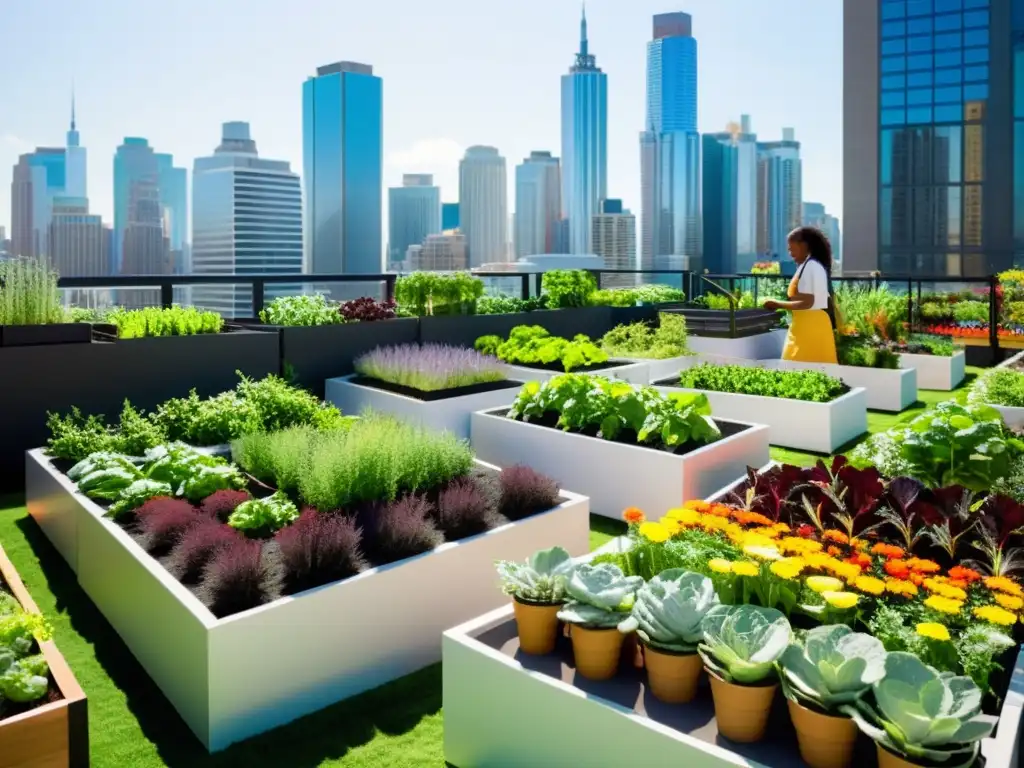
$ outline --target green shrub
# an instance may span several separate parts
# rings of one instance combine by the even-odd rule
[[[841,380],[816,371],[786,371],[736,365],[723,365],[703,364],[682,372],[679,383],[683,388],[772,397],[822,403],[832,401],[847,389]]]
[[[859,367],[886,369],[898,369],[900,365],[900,359],[897,353],[876,343],[872,338],[855,335],[836,334],[837,354],[838,364]]]
[[[989,319],[989,306],[987,302],[971,300],[969,301],[962,301],[952,305],[952,314],[954,319],[958,322],[973,322],[988,323]]]
[[[260,314],[260,319],[264,324],[282,326],[302,326],[306,327],[339,324],[344,322],[338,304],[330,301],[321,294],[276,297]]]
[[[500,296],[483,296],[476,302],[476,313],[481,315],[500,314],[505,314],[534,311],[546,308],[546,297],[541,296],[524,299],[516,297],[502,295]]]
[[[431,272],[415,272],[398,278],[395,287],[395,296],[400,308],[399,314],[407,314],[413,316],[475,314],[478,300],[484,295],[484,281],[466,272],[447,274]]]
[[[501,360],[510,364],[530,366],[560,363],[566,372],[582,367],[586,367],[607,362],[608,356],[587,337],[581,334],[570,340],[553,336],[541,326],[518,326],[512,330],[508,340],[495,346],[496,336],[486,336],[478,338],[474,345],[475,349],[485,354],[493,354]]]
[[[984,373],[975,383],[969,396],[970,401],[974,403],[1014,407],[1024,407],[1024,373],[1008,368],[995,368]]]
[[[64,322],[65,318],[58,288],[58,275],[42,261],[31,259],[12,259],[0,263],[0,325],[40,325]]]
[[[897,341],[907,338],[907,297],[894,292],[884,284],[877,288],[861,286],[844,286],[837,289],[835,299],[845,323],[853,326],[857,334],[866,337],[877,337],[883,340]],[[867,366],[871,367],[889,367],[887,366]]]
[[[116,309],[107,314],[106,322],[116,325],[118,338],[133,339],[148,337],[180,336],[213,333],[219,333],[223,327],[224,320],[218,313],[202,311],[192,307],[172,307],[170,308],[146,308],[134,310]]]
[[[544,273],[542,277],[542,291],[547,298],[547,305],[551,308],[568,308],[589,306],[592,295],[597,291],[597,282],[593,274],[585,270],[551,270]]]
[[[73,407],[68,415],[62,416],[56,413],[49,413],[47,417],[47,427],[50,432],[50,436],[47,441],[47,453],[54,458],[79,462],[91,454],[101,452],[117,452],[116,437],[109,428],[104,419],[96,415],[83,416],[77,407]]]
[[[640,322],[617,326],[608,332],[600,341],[600,348],[611,357],[665,359],[689,354],[686,323],[684,315],[677,314],[659,313],[659,326],[653,328],[645,322]]]

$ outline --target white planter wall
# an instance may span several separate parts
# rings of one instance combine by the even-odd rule
[[[736,339],[690,335],[687,340],[690,350],[697,353],[703,353],[754,360],[777,359],[781,356],[786,338],[787,330],[773,330],[769,332]]]
[[[892,412],[901,412],[916,402],[918,385],[916,371],[912,369],[882,369],[853,366],[801,362],[785,360],[760,361],[766,367],[784,370],[817,370],[840,379],[852,388],[862,388],[866,390],[867,404],[868,409]]]
[[[636,362],[642,362],[647,364],[649,368],[648,374],[650,383],[673,376],[684,370],[706,363],[721,365],[733,365],[752,366],[757,365],[757,361],[741,358],[736,358],[707,353],[695,353],[690,355],[674,357],[662,360],[632,359]]]
[[[1002,414],[1004,420],[1008,427],[1015,429],[1024,428],[1024,407],[1017,407],[998,405],[991,405],[995,408]]]
[[[1024,351],[1021,351],[1003,361],[996,366],[997,367],[1001,368],[1014,366],[1024,360]]]
[[[658,516],[690,499],[702,499],[743,475],[748,466],[762,467],[769,458],[768,427],[761,425],[750,425],[741,432],[683,455],[581,435],[506,418],[503,413],[478,412],[471,415],[471,438],[476,454],[481,460],[504,467],[523,463],[552,477],[562,486],[577,488],[591,498],[591,512],[619,520],[624,508],[638,506],[651,516]]]
[[[966,356],[964,350],[959,350],[951,357],[920,354],[901,353],[901,369],[915,369],[917,373],[917,385],[919,389],[950,391],[955,390],[965,378],[966,370]]]
[[[27,455],[26,495],[32,517],[50,522],[43,532],[58,531],[76,564],[79,583],[199,739],[213,752],[436,662],[441,656],[441,634],[445,629],[507,602],[495,585],[494,562],[500,559],[524,560],[539,548],[561,545],[576,557],[589,551],[588,499],[572,493],[555,509],[466,540],[445,544],[434,551],[220,620],[116,524],[103,517],[103,510],[83,495],[36,450]]]
[[[642,385],[650,382],[650,375],[648,361],[624,361],[619,365],[589,372],[592,375],[619,379]],[[526,382],[533,381],[544,382],[556,376],[562,375],[565,371],[553,371],[529,368],[529,367],[506,364],[504,366],[506,376],[513,380]]]
[[[726,420],[752,423],[759,422],[770,427],[770,444],[806,451],[831,454],[850,441],[867,432],[867,400],[864,388],[856,388],[828,403],[819,403],[771,397],[659,386],[659,390],[665,392],[701,392],[707,396],[715,416]]]
[[[416,423],[433,430],[449,432],[461,439],[469,439],[469,414],[475,411],[513,404],[520,388],[508,388],[431,401],[425,401],[385,390],[353,383],[354,376],[327,379],[325,386],[325,399],[339,408],[345,414],[355,415],[367,409],[394,415],[406,421]]]

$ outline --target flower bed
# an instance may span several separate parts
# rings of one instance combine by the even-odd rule
[[[590,496],[594,513],[617,518],[626,499],[636,499],[638,494],[651,504],[678,504],[684,499],[705,497],[743,474],[748,466],[761,466],[768,461],[768,427],[720,420],[710,421],[707,399],[696,395],[663,396],[651,388],[577,374],[565,374],[544,384],[532,383],[524,387],[511,410],[505,408],[474,413],[471,417],[471,440],[479,458],[499,466],[525,463]],[[565,407],[571,399],[577,407]],[[598,436],[601,423],[605,430]]]
[[[17,768],[21,766],[47,766],[71,768],[86,768],[89,764],[87,705],[86,697],[64,659],[52,641],[35,639],[48,633],[48,628],[10,561],[0,547],[0,658],[12,650],[4,642],[24,643],[25,647],[15,651],[22,669],[35,668],[25,677],[6,666],[6,675],[0,675],[0,768]],[[10,692],[25,701],[19,703],[4,699],[2,692],[9,687],[4,677],[12,683]]]
[[[327,400],[346,412],[359,413],[366,409],[393,414],[438,431],[447,431],[462,439],[469,438],[469,416],[472,411],[488,409],[512,402],[521,382],[507,380],[504,365],[471,349],[433,345],[411,346],[380,348],[356,360],[357,375],[329,380],[326,385]]]
[[[174,444],[156,449],[140,461],[97,453],[67,474],[37,450],[30,454],[26,481],[29,512],[37,520],[62,517],[70,531],[78,581],[201,741],[212,752],[437,661],[442,629],[499,603],[488,584],[493,560],[524,555],[540,540],[558,542],[579,555],[588,548],[587,499],[558,491],[556,484],[523,467],[504,471],[474,462],[466,446],[448,436],[433,435],[381,415],[340,429],[317,431],[308,427],[246,436],[233,447],[255,497],[236,489],[245,484],[237,469]],[[171,491],[178,497],[156,496],[138,506],[122,500]],[[251,685],[253,668],[260,668],[260,686]]]
[[[702,364],[677,375],[653,382],[663,392],[682,391],[701,392],[707,396],[714,414],[722,418],[744,422],[766,424],[770,429],[770,442],[775,445],[829,454],[867,431],[866,393],[862,388],[851,390],[838,380],[813,371],[780,371],[756,367]]]
[[[797,362],[786,360],[764,360],[759,363],[765,367],[783,370],[817,370],[839,379],[852,388],[862,388],[866,391],[867,405],[868,409],[894,412],[901,412],[912,405],[917,399],[917,375],[914,369],[894,369]]]

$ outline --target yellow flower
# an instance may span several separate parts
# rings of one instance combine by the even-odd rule
[[[740,576],[753,577],[759,575],[759,568],[757,564],[749,561],[741,561],[733,563],[732,572]]]
[[[973,614],[978,618],[990,623],[1008,626],[1015,624],[1017,620],[1017,616],[1013,613],[997,606],[985,606],[973,609]]]
[[[666,513],[665,517],[675,520],[684,527],[692,527],[698,525],[701,520],[701,514],[695,510],[684,508],[675,508],[670,510]]]
[[[966,592],[961,589],[942,582],[934,578],[924,579],[923,586],[930,591],[945,598],[962,602],[966,600],[967,596]]]
[[[710,515],[705,515],[701,518],[700,525],[706,532],[715,532],[724,531],[731,525],[730,521],[726,518]]]
[[[803,554],[803,556],[809,567],[819,570],[825,570],[827,564],[833,561],[831,557],[819,552],[810,552]]]
[[[963,606],[963,602],[936,595],[932,595],[924,601],[925,606],[941,613],[954,614],[959,614]]]
[[[854,548],[860,551],[864,551],[868,549],[869,545],[864,539],[855,538],[850,540],[850,545]]]
[[[763,536],[758,532],[752,531],[743,533],[741,540],[740,538],[741,546],[745,548],[747,546],[759,548],[776,549],[775,544],[772,540]]]
[[[708,560],[708,567],[713,572],[723,574],[731,573],[733,568],[732,562],[719,558]]]
[[[779,532],[779,533],[786,534],[791,532],[791,528],[786,524],[781,522],[773,525],[773,529]]]
[[[933,622],[925,622],[916,625],[916,632],[923,637],[934,640],[941,641],[950,641],[950,636],[949,631],[944,625]]]
[[[766,546],[748,543],[743,548],[744,553],[749,556],[763,561],[774,560],[780,560],[782,556],[778,549],[773,546]]]
[[[860,598],[854,593],[839,591],[827,591],[822,593],[822,596],[831,607],[844,610],[854,608],[857,604]]]
[[[826,576],[811,576],[806,579],[807,586],[812,590],[818,593],[833,592],[837,592],[843,590],[843,583],[838,579]]]
[[[886,589],[889,593],[906,597],[913,597],[918,593],[918,589],[916,585],[909,581],[898,579],[890,578],[885,581]]]
[[[1024,590],[1014,581],[1010,578],[1001,576],[989,577],[984,580],[985,585],[990,589],[994,591],[998,591],[1015,596],[1024,596]]]
[[[654,522],[646,522],[640,525],[639,530],[640,535],[651,542],[660,543],[667,541],[670,535],[668,530],[661,524]]]
[[[848,582],[852,582],[860,576],[861,572],[860,567],[854,564],[837,560],[830,557],[824,565],[824,569],[833,575]]]
[[[684,527],[676,520],[666,516],[657,522],[668,532],[670,537],[682,531]]]
[[[876,596],[881,595],[885,590],[885,583],[883,580],[869,576],[860,576],[853,582],[853,586],[857,589],[868,594]]]
[[[751,533],[762,537],[769,540],[777,539],[781,533],[773,528],[765,527],[761,527],[752,530]]]
[[[773,562],[770,568],[773,574],[783,579],[790,580],[796,580],[805,567],[804,561],[798,557],[791,557],[779,561]]]
[[[998,605],[1005,609],[1012,611],[1018,611],[1024,608],[1024,599],[1006,594],[994,594],[994,598]]]
[[[818,542],[797,537],[786,537],[779,541],[778,545],[782,550],[788,554],[802,554],[818,552],[822,549],[822,545]]]

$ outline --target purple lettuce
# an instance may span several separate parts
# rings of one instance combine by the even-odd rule
[[[416,345],[404,345],[378,348],[358,358],[354,363],[355,371],[364,376],[421,391],[436,391],[462,388],[485,383],[502,381],[506,379],[503,365],[493,357],[486,356],[472,349],[434,344]]]

